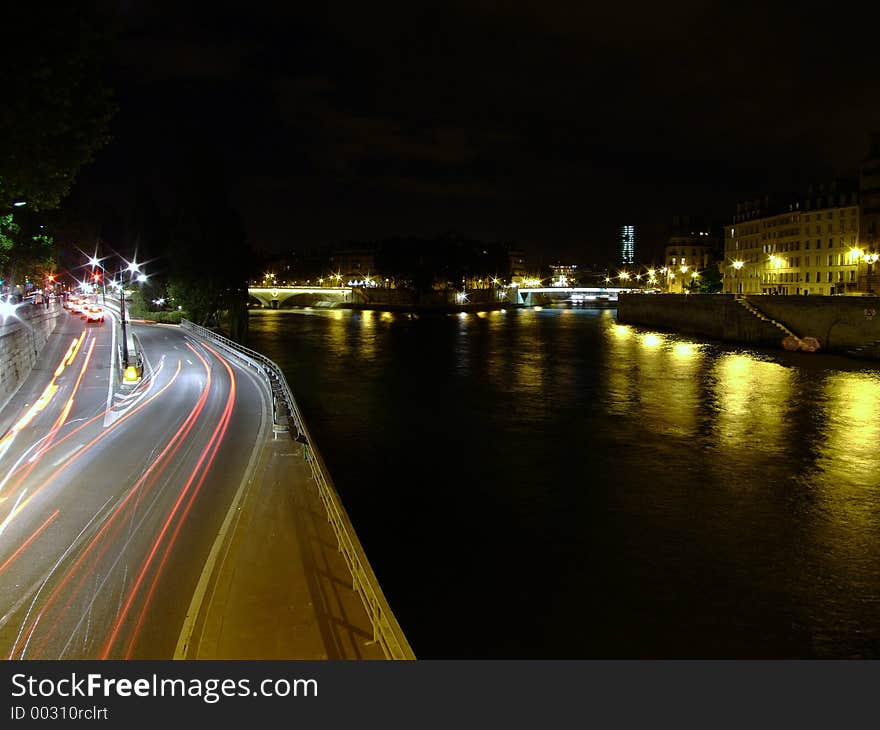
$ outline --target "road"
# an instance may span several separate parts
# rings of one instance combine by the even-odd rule
[[[138,385],[113,387],[119,376],[111,357],[116,343],[113,322],[88,324],[78,316],[64,312],[28,380],[0,414],[0,616],[0,652],[9,659],[171,659],[204,564],[267,427],[264,412],[269,406],[264,388],[251,373],[216,349],[171,326],[133,325],[146,360],[145,376]]]

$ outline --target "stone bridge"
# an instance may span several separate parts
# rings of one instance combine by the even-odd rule
[[[339,304],[351,301],[352,287],[321,287],[296,286],[292,287],[248,287],[248,294],[259,301],[267,308],[277,308],[284,302],[293,298],[292,304],[304,306],[314,305],[319,302],[329,302],[333,304]]]

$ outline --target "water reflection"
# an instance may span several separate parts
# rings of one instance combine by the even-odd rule
[[[643,426],[661,434],[684,436],[695,436],[698,421],[700,382],[704,348],[697,343],[681,341],[663,333],[638,331],[628,326],[610,323],[606,330],[607,334],[606,383],[603,389],[603,403],[609,413],[616,416],[625,415],[639,419]]]
[[[878,469],[878,453],[880,449],[880,391],[876,377],[854,373],[837,373],[826,377],[824,388],[824,409],[825,434],[820,451],[819,467],[836,479],[851,485],[880,485],[880,473]]]
[[[807,657],[880,656],[880,626],[875,618],[880,585],[880,375],[874,369],[843,371],[819,356],[753,351],[617,324],[612,311],[543,309],[425,317],[344,311],[260,312],[251,318],[252,345],[283,365],[387,595],[419,656],[546,657]],[[461,595],[470,596],[477,608],[456,620]],[[438,579],[448,590],[437,595]]]
[[[786,429],[790,422],[789,415],[793,395],[791,391],[793,370],[773,362],[762,361],[751,355],[743,354],[724,354],[717,360],[714,370],[714,381],[715,393],[720,406],[716,419],[716,432],[721,445],[734,449],[757,449],[762,452],[779,452],[785,449]]]

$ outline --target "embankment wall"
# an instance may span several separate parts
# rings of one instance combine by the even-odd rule
[[[785,335],[779,328],[754,316],[738,303],[732,294],[703,295],[621,294],[618,303],[618,322],[666,329],[693,336],[767,347],[779,347]],[[880,339],[880,297],[784,296],[749,296],[747,301],[768,317],[784,325],[799,337],[815,337],[824,351],[845,351],[866,345]]]
[[[37,359],[39,353],[57,324],[58,318],[64,311],[60,305],[53,302],[48,309],[42,305],[22,304],[16,310],[16,316],[0,317],[0,409],[4,406],[28,376]]]

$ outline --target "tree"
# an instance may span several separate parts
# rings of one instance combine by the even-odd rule
[[[242,223],[228,201],[219,155],[207,146],[194,142],[191,148],[192,157],[186,168],[192,172],[180,190],[179,203],[170,226],[167,257],[170,267],[168,282],[169,295],[183,306],[192,321],[204,326],[218,323],[222,312],[226,314],[231,338],[245,341],[247,330],[247,283],[250,255],[246,242]]]
[[[107,45],[107,38],[94,19],[89,19],[81,3],[54,3],[48,11],[31,2],[6,3],[2,12],[3,38],[0,50],[0,214],[9,211],[15,202],[25,202],[31,211],[55,208],[67,194],[78,173],[109,140],[108,126],[115,109],[109,90],[101,81],[100,52]]]
[[[717,266],[711,266],[701,272],[699,277],[695,279],[692,278],[688,286],[688,290],[694,293],[720,293],[723,289],[723,281],[721,273]]]
[[[30,215],[8,213],[0,216],[0,280],[7,282],[42,281],[45,275],[54,271],[55,267],[53,257],[54,238],[39,224],[34,224]]]

